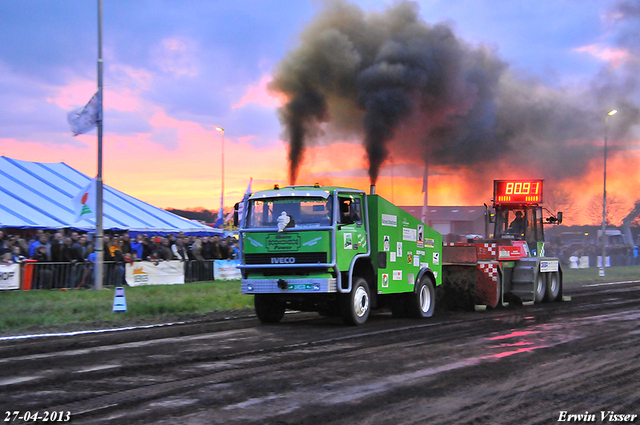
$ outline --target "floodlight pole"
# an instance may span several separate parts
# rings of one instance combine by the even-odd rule
[[[98,141],[98,171],[96,179],[96,238],[94,247],[96,255],[95,258],[95,282],[94,289],[98,290],[102,289],[103,277],[103,261],[104,257],[103,246],[103,182],[102,178],[103,174],[102,167],[103,162],[102,153],[103,119],[103,71],[102,48],[102,0],[98,0],[98,60],[97,64],[98,72],[98,95],[97,99],[98,105],[97,129]]]
[[[615,109],[607,113],[605,117],[605,127],[604,150],[604,160],[603,183],[603,198],[602,221],[602,260],[599,275],[600,276],[604,277],[606,273],[605,271],[606,267],[605,261],[606,255],[606,246],[607,242],[606,227],[606,172],[607,150],[608,124],[608,117],[613,115],[617,113]]]

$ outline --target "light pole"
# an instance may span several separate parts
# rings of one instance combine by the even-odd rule
[[[223,211],[224,191],[224,129],[221,127],[216,127],[217,131],[221,132],[221,202],[219,216],[223,216],[222,209]]]
[[[606,242],[607,244],[606,227],[606,172],[607,150],[608,124],[608,117],[613,115],[617,113],[617,110],[614,109],[607,113],[605,117],[605,128],[604,151],[604,170],[603,177],[604,175],[603,186],[603,200],[602,223],[602,255],[601,266],[599,275],[603,277],[605,276]]]

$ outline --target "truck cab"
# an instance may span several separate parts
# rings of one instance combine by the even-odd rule
[[[442,247],[441,235],[401,209],[373,193],[368,195],[361,190],[338,187],[322,187],[318,184],[311,186],[289,186],[252,193],[245,201],[239,218],[242,285],[242,293],[254,295],[256,314],[262,322],[273,323],[282,320],[285,310],[317,311],[324,315],[340,315],[347,324],[359,325],[365,322],[371,309],[392,305],[398,315],[402,312],[419,317],[430,317],[435,307],[435,288],[441,268],[439,258]]]
[[[496,205],[495,210],[495,215],[494,238],[498,240],[521,241],[526,243],[526,248],[532,257],[544,256],[544,250],[545,238],[543,226],[543,212],[541,207],[537,206],[515,205],[517,206],[504,206]]]

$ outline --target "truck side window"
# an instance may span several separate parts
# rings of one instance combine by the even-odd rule
[[[361,205],[361,201],[359,198],[343,197],[339,197],[340,213],[340,224],[347,224],[362,223]]]
[[[351,206],[350,213],[351,219],[355,222],[361,225],[362,219],[361,206],[361,202],[360,198],[354,198],[353,202]]]

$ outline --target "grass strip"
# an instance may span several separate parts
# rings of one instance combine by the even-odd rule
[[[180,285],[161,285],[130,287],[125,287],[127,311],[122,313],[113,313],[113,306],[115,288],[108,287],[101,291],[87,290],[48,290],[26,291],[4,291],[0,293],[0,335],[27,329],[46,329],[71,325],[92,323],[108,326],[122,326],[153,321],[173,320],[210,313],[253,308],[253,297],[241,294],[240,281],[233,281],[199,282]]]
[[[621,281],[625,281],[640,280],[640,266],[627,266],[625,267],[616,267],[606,268],[604,277],[599,277],[599,269],[594,267],[583,269],[579,269],[563,268],[563,279],[564,283],[599,283]]]

